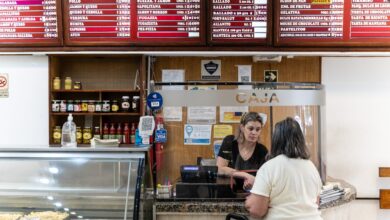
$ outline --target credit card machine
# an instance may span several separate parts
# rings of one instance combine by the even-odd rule
[[[211,183],[216,181],[216,180],[218,169],[216,166],[208,166],[188,165],[182,165],[180,170],[182,182],[193,183],[201,183],[199,182],[207,183]]]

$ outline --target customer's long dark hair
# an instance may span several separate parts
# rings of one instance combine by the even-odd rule
[[[279,155],[283,154],[290,158],[296,158],[309,159],[310,155],[307,147],[305,143],[305,139],[301,129],[299,123],[290,117],[287,117],[286,119],[279,122],[275,125],[275,129],[272,137],[270,157],[269,159],[273,158]]]

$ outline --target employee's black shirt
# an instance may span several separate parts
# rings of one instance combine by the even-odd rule
[[[257,143],[254,151],[251,157],[246,161],[240,156],[238,147],[238,143],[233,135],[229,135],[224,138],[219,152],[218,156],[223,158],[229,161],[228,166],[237,170],[258,170],[263,163],[265,163],[265,158],[268,152],[267,148],[263,144]]]

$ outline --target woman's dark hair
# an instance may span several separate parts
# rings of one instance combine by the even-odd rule
[[[263,127],[263,118],[258,114],[260,113],[254,112],[246,112],[241,116],[240,123],[240,124],[244,126],[249,122],[254,121],[258,121]],[[240,143],[242,143],[244,140],[244,136],[240,128],[239,128],[236,136],[236,140]]]
[[[305,139],[301,129],[299,123],[290,117],[287,117],[286,119],[276,123],[274,132],[272,137],[271,146],[270,159],[282,154],[283,154],[290,158],[296,158],[309,159],[310,155],[305,143]]]

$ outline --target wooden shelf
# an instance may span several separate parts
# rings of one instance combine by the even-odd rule
[[[50,112],[51,115],[56,116],[66,115],[70,114],[75,115],[81,115],[86,116],[84,115],[107,116],[140,116],[140,113],[122,112],[105,112],[103,113],[97,112],[91,113],[93,112]]]
[[[105,147],[108,148],[114,148],[112,149],[121,148],[131,148],[144,147],[149,145],[141,146],[140,146],[133,144],[119,144],[119,147]],[[90,144],[77,144],[77,148],[92,148]],[[60,148],[61,148],[61,144],[50,144],[49,147]],[[92,149],[98,149],[103,147],[96,147]]]
[[[54,90],[50,91],[53,93],[138,93],[141,91],[137,90],[65,90],[61,89],[63,90]]]

